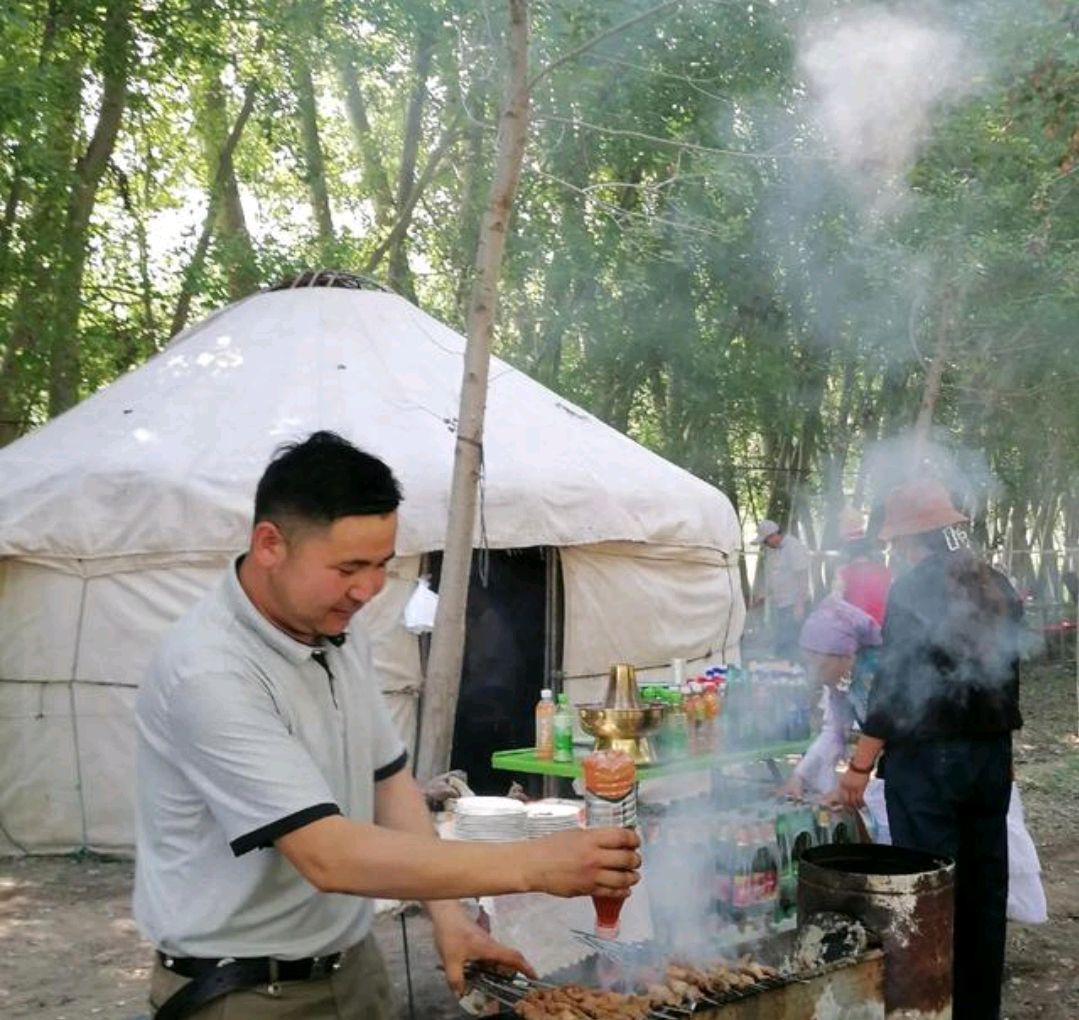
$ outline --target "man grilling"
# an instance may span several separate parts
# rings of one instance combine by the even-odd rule
[[[271,1020],[288,1018],[388,1020],[396,1015],[387,974],[372,936],[373,896],[426,900],[449,985],[460,991],[467,960],[488,959],[531,973],[521,955],[493,940],[469,920],[457,901],[459,897],[535,890],[562,896],[597,894],[625,897],[638,879],[637,835],[625,830],[572,831],[523,844],[441,843],[433,833],[427,809],[381,695],[367,636],[354,615],[382,589],[394,551],[400,490],[389,467],[332,433],[318,432],[276,455],[259,482],[249,547],[210,594],[184,617],[164,640],[137,698],[138,803],[135,917],[157,951],[150,996],[157,1020]]]

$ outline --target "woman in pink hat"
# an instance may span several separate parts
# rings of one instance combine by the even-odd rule
[[[782,791],[797,798],[806,795],[822,798],[830,797],[835,793],[837,781],[836,766],[846,753],[849,734],[855,722],[861,723],[865,715],[849,692],[858,652],[881,645],[881,628],[871,616],[835,592],[824,598],[806,619],[798,639],[802,657],[812,683],[822,690],[823,716],[820,731],[795,769]]]
[[[953,1020],[998,1020],[1005,942],[1008,865],[1006,820],[1011,789],[1012,756],[1011,735],[1022,723],[1019,708],[1019,657],[1022,606],[1008,581],[970,551],[964,517],[939,482],[924,480],[897,487],[887,497],[881,535],[911,567],[894,582],[888,599],[880,659],[863,732],[841,781],[841,797],[849,806],[860,806],[877,757],[884,751],[879,774],[885,781],[885,795],[892,840],[897,844],[944,855],[956,860]]]

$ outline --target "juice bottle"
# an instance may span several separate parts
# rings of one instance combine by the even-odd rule
[[[555,708],[552,691],[544,688],[541,692],[541,698],[535,709],[535,754],[538,759],[551,760],[554,754],[554,722]]]
[[[559,762],[573,762],[573,723],[574,717],[572,708],[565,693],[559,693],[557,700],[557,705],[553,720],[553,760]]]
[[[702,696],[702,712],[705,735],[705,742],[710,753],[716,753],[719,749],[719,730],[718,719],[720,708],[717,682],[713,681],[705,686]]]
[[[688,751],[690,755],[696,755],[701,753],[701,740],[698,727],[699,717],[698,706],[699,702],[698,685],[692,681],[683,687],[682,692],[683,707],[686,714],[688,738]]]
[[[617,827],[636,828],[637,818],[636,769],[632,760],[624,752],[612,750],[594,751],[583,759],[587,827]],[[605,938],[616,938],[618,933],[618,919],[624,900],[616,897],[592,896],[596,913],[596,935]]]

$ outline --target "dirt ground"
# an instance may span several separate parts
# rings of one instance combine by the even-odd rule
[[[24,858],[0,860],[0,1016],[6,1020],[133,1020],[146,1012],[145,996],[150,952],[130,919],[131,862],[94,859]],[[1076,682],[1074,665],[1029,668],[1024,679],[1024,712],[1027,724],[1016,742],[1017,769],[1030,829],[1039,848],[1050,913],[1050,922],[1042,926],[1011,925],[1005,990],[1006,1020],[1074,1020],[1079,1017],[1079,744],[1076,740]],[[407,919],[414,1017],[420,1020],[447,1020],[460,1015],[437,970],[427,922],[422,916]],[[405,963],[399,918],[385,917],[376,930],[397,986],[403,1019],[409,1017]]]

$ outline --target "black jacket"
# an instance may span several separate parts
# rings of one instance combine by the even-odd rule
[[[969,552],[933,554],[892,584],[883,629],[883,645],[863,732],[889,743],[937,738],[993,736],[1016,730],[1023,724],[1019,709],[1019,656],[1023,606],[1005,577],[992,569],[982,575],[982,584],[970,584],[977,568]]]

